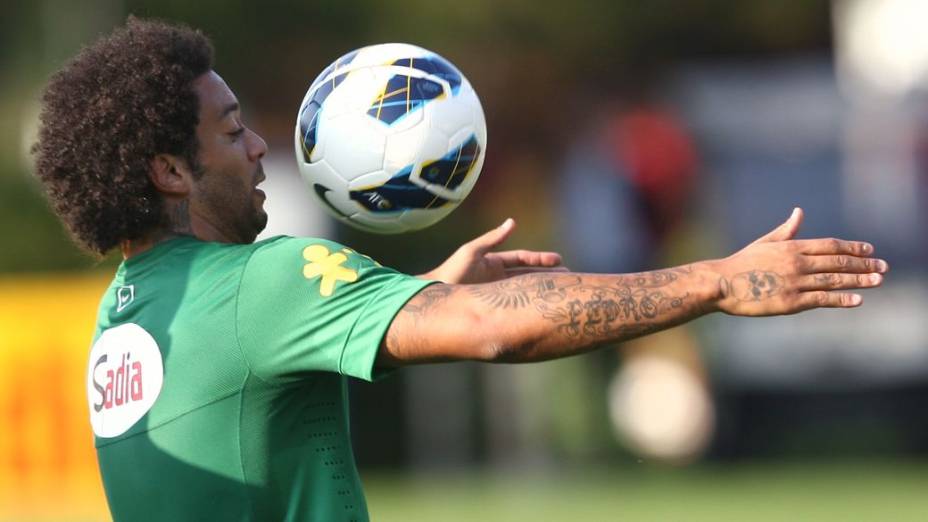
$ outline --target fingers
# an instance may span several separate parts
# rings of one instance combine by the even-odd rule
[[[556,267],[529,267],[507,268],[505,271],[507,277],[512,277],[525,274],[538,273],[565,272],[571,272],[567,267],[558,266]]]
[[[801,276],[797,282],[797,289],[801,291],[834,290],[868,288],[879,286],[883,280],[883,276],[877,273],[859,274],[832,273]]]
[[[782,224],[767,234],[756,240],[755,243],[762,242],[784,241],[792,239],[798,231],[803,219],[803,212],[801,208],[796,207],[788,219]]]
[[[817,308],[853,308],[859,306],[862,302],[862,297],[858,294],[836,292],[818,291],[800,293],[799,298],[799,311]]]
[[[871,244],[864,242],[843,240],[831,238],[823,239],[796,240],[792,242],[800,253],[810,255],[819,255],[834,254],[851,255],[860,257],[864,257],[873,253],[874,249]]]
[[[500,252],[488,252],[492,249],[500,245],[511,235],[515,228],[515,221],[511,218],[507,218],[500,226],[480,236],[469,242],[462,247],[471,249],[474,254],[500,260],[504,268],[527,267],[543,267],[548,268],[560,266],[562,262],[560,254],[553,252],[542,252],[526,250],[515,250]]]
[[[887,262],[881,259],[871,258],[863,258],[850,255],[817,255],[804,257],[805,273],[869,273],[873,272],[882,274],[887,272],[889,268]]]
[[[493,257],[500,260],[505,268],[509,268],[526,266],[539,267],[555,267],[561,265],[562,261],[560,254],[553,252],[543,252],[524,250],[512,250],[487,254],[488,257]]]
[[[507,218],[500,226],[493,229],[467,243],[465,246],[472,248],[476,254],[481,255],[498,246],[504,242],[512,233],[515,227],[515,221],[511,218]]]

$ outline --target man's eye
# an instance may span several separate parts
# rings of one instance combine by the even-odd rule
[[[228,134],[232,137],[237,139],[239,137],[244,134],[245,129],[246,128],[242,127]]]

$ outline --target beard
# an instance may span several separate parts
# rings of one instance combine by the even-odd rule
[[[201,178],[198,189],[200,198],[210,215],[209,219],[231,242],[245,244],[253,243],[257,236],[267,226],[268,216],[263,208],[264,197],[258,193],[255,182],[263,178],[263,169],[259,166],[251,182],[245,182],[241,177],[222,173],[207,173]]]
[[[237,206],[230,209],[235,211],[234,216],[230,216],[230,224],[234,227],[237,240],[234,242],[249,244],[255,241],[258,234],[265,229],[268,219],[267,214],[263,208],[264,198],[257,194],[257,189],[253,187],[244,200],[237,203]]]
[[[268,216],[263,207],[264,198],[262,197],[259,203],[254,203],[252,210],[250,227],[248,228],[250,236],[244,243],[250,243],[254,242],[258,234],[266,228]],[[257,197],[252,197],[252,201],[257,201]]]

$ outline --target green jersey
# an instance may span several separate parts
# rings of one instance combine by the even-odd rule
[[[115,520],[256,520],[364,521],[369,517],[350,445],[345,375],[370,381],[375,375],[374,362],[383,336],[397,311],[428,282],[390,270],[338,244],[326,240],[278,237],[250,245],[218,244],[184,237],[167,241],[122,263],[101,303],[87,377],[88,400],[100,468],[111,512]]]

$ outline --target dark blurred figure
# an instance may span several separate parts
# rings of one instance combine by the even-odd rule
[[[600,105],[591,126],[570,144],[561,181],[560,193],[563,241],[571,268],[577,271],[630,273],[668,264],[668,254],[683,228],[689,202],[693,199],[699,163],[695,143],[678,116],[643,89],[641,94],[612,99]],[[704,368],[695,339],[686,328],[676,328],[653,337],[634,340],[619,348],[625,362],[610,381],[608,404],[617,437],[639,455],[675,462],[687,462],[701,453],[711,437],[714,416]]]
[[[695,185],[698,160],[693,140],[673,111],[644,96],[639,96],[639,101],[631,103],[613,100],[603,104],[604,110],[598,111],[590,128],[570,144],[561,181],[560,200],[564,206],[563,236],[577,270],[604,271],[608,270],[639,271],[654,264],[670,237],[679,227]],[[601,234],[605,230],[616,230],[616,234]]]

